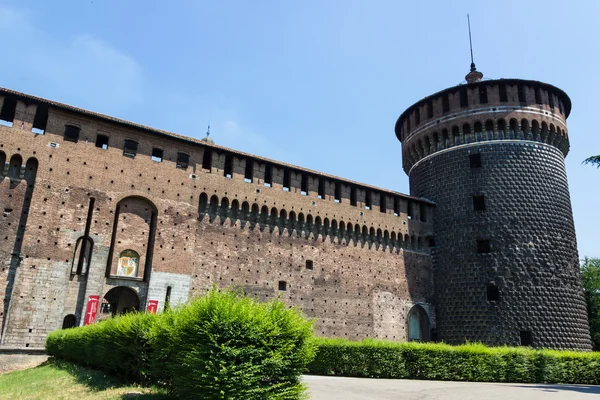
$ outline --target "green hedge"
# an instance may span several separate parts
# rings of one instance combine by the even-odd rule
[[[312,322],[306,320],[298,309],[288,307],[279,300],[263,303],[227,290],[221,292],[214,288],[206,296],[198,298],[189,304],[157,315],[139,314],[128,314],[83,327],[52,332],[47,338],[46,347],[49,355],[97,368],[126,379],[148,384],[163,385],[180,399],[299,399],[306,397],[306,389],[299,378],[306,369],[306,365],[314,356],[315,347],[312,337]]]
[[[478,344],[469,344],[460,346],[426,343],[402,343],[374,340],[355,342],[343,339],[329,339],[319,338],[314,340],[318,347],[316,357],[308,366],[310,374],[361,377],[487,382],[563,383],[580,384],[600,384],[600,353],[547,350],[536,350],[525,348],[497,347],[493,348]]]

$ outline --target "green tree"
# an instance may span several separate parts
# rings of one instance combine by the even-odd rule
[[[596,155],[598,156],[592,156],[588,158],[583,161],[584,164],[590,164],[594,165],[599,168],[600,168],[600,155]]]
[[[582,284],[584,289],[584,293],[587,305],[588,316],[590,325],[590,330],[594,347],[594,350],[600,350],[600,258],[591,258],[585,257],[582,261],[581,270]]]

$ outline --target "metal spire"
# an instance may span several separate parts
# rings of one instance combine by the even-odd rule
[[[470,19],[469,13],[468,15],[467,13],[468,24],[469,36],[470,48],[471,62],[470,71],[472,72],[476,70],[476,69],[473,56],[473,50],[471,34]]]

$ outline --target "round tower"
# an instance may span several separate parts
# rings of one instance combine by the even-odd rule
[[[564,159],[570,149],[566,121],[571,109],[570,99],[562,90],[542,82],[517,79],[482,80],[483,75],[473,67],[464,84],[443,90],[419,101],[402,113],[394,128],[402,147],[403,170],[409,175],[411,195],[430,199],[436,203],[434,222],[435,245],[432,250],[438,338],[446,342],[455,344],[478,340],[489,345],[531,345],[535,347],[562,348],[590,350],[591,345],[585,301],[581,284],[577,246]]]

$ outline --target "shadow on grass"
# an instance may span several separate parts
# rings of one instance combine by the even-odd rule
[[[80,366],[63,360],[51,358],[36,368],[50,366],[58,370],[64,371],[75,378],[76,382],[87,387],[92,391],[102,391],[110,389],[118,389],[120,388],[131,389],[130,392],[122,395],[121,399],[135,399],[152,400],[150,399],[163,400],[172,399],[174,398],[165,394],[155,393],[143,393],[141,388],[122,381],[117,378],[102,371]]]
[[[600,394],[600,386],[586,385],[557,384],[530,384],[526,385],[511,385],[514,387],[532,389],[537,389],[548,393],[552,392],[571,391],[578,392],[586,394]]]

